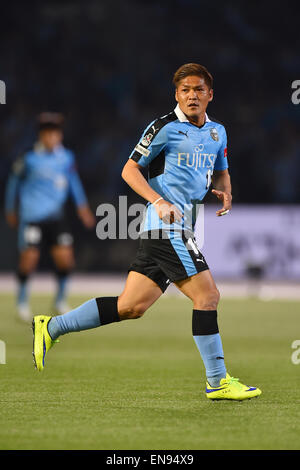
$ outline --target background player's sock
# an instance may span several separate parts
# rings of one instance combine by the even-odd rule
[[[29,276],[19,271],[17,273],[18,284],[17,293],[17,303],[18,305],[23,304],[27,304],[28,302],[28,280]]]
[[[68,270],[56,270],[57,286],[57,290],[55,300],[55,305],[58,306],[64,303],[66,300],[67,285],[70,273],[70,271]]]
[[[28,322],[32,320],[32,313],[30,308],[29,303],[28,284],[29,276],[19,271],[17,274],[18,282],[17,292],[16,297],[16,304],[17,314],[20,320]]]
[[[48,322],[48,331],[52,339],[55,340],[61,335],[71,332],[81,331],[105,325],[120,320],[118,315],[117,306],[117,301],[118,297],[103,297],[101,298],[91,299],[72,311],[62,315],[54,317]]]
[[[224,356],[221,338],[219,333],[217,321],[217,311],[209,311],[193,310],[193,335],[194,339],[203,361],[206,371],[206,376],[209,383],[212,387],[218,387],[221,379],[226,377],[226,369],[224,360]]]

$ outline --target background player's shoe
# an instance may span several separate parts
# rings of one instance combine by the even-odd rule
[[[220,386],[215,388],[210,386],[208,382],[206,384],[206,394],[207,398],[214,400],[224,400],[222,399],[231,400],[243,400],[248,399],[259,396],[262,393],[260,389],[255,387],[250,387],[239,382],[239,379],[232,377],[227,373],[225,378],[221,379]]]
[[[57,340],[53,341],[48,332],[48,323],[52,317],[50,316],[38,315],[40,316],[34,316],[32,323],[33,335],[33,355],[35,367],[40,371],[44,368],[45,357],[47,353],[53,345],[55,343],[60,341]]]
[[[70,311],[71,309],[67,303],[66,301],[62,300],[55,303],[55,307],[54,309],[56,313],[56,314],[61,315]]]
[[[17,312],[18,318],[24,322],[28,322],[32,321],[32,314],[31,310],[29,306],[26,302],[21,302],[17,304]]]

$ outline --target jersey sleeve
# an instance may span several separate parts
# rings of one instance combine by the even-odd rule
[[[14,212],[16,208],[17,196],[18,196],[19,186],[21,179],[24,174],[25,170],[25,155],[17,159],[14,163],[7,182],[5,190],[5,212],[7,213]]]
[[[77,207],[88,204],[87,203],[87,198],[80,178],[76,167],[75,159],[73,154],[70,154],[70,162],[68,178],[69,180],[70,193],[73,200]]]
[[[167,135],[166,126],[162,126],[159,120],[157,120],[150,124],[144,132],[136,146],[129,157],[143,167],[148,166],[155,157],[163,150],[167,143]]]
[[[223,133],[222,131],[221,143],[214,166],[214,170],[218,170],[220,171],[225,170],[228,168],[227,147],[227,136],[226,131],[224,127],[222,127]]]

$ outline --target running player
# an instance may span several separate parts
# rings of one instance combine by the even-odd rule
[[[174,111],[152,122],[143,134],[122,171],[122,176],[133,190],[148,201],[146,213],[143,223],[138,252],[130,267],[124,290],[119,297],[100,297],[89,301],[60,317],[36,316],[33,321],[34,343],[33,354],[36,368],[42,371],[46,354],[60,335],[73,331],[79,331],[129,319],[139,318],[163,293],[171,282],[193,302],[192,325],[193,336],[205,366],[207,379],[206,394],[208,398],[242,400],[260,395],[261,391],[255,387],[248,387],[229,375],[225,366],[222,344],[217,321],[217,308],[220,295],[205,259],[198,249],[193,233],[195,221],[194,209],[207,193],[212,179],[214,187],[213,192],[223,205],[217,212],[217,217],[226,214],[231,208],[231,186],[227,160],[227,140],[224,126],[208,117],[206,109],[213,96],[213,78],[206,68],[198,64],[185,64],[177,70],[174,76],[175,94],[177,105]],[[145,179],[141,170],[147,166],[149,170],[149,180]]]
[[[15,162],[7,183],[5,207],[7,223],[12,227],[18,227],[19,262],[17,273],[18,280],[17,309],[19,317],[25,321],[31,321],[32,317],[29,305],[28,280],[36,268],[40,257],[40,250],[42,243],[49,246],[56,269],[57,282],[58,286],[55,301],[55,308],[57,313],[65,313],[68,309],[66,302],[66,291],[67,279],[74,265],[73,238],[65,218],[64,207],[70,193],[77,207],[77,212],[84,225],[89,228],[94,227],[95,219],[88,206],[87,199],[76,169],[73,153],[63,146],[63,116],[58,113],[42,113],[38,119],[39,129],[38,140],[33,149],[27,152]]]

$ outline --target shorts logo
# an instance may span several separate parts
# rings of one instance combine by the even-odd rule
[[[40,228],[35,226],[27,226],[24,231],[24,239],[26,243],[32,244],[36,244],[40,242],[42,237],[42,233]]]
[[[58,245],[69,246],[73,244],[73,236],[69,233],[65,232],[58,235],[57,240]]]
[[[153,135],[154,134],[150,133],[146,135],[145,135],[140,143],[146,147],[148,147],[150,145],[152,138],[153,140]]]
[[[215,128],[211,128],[210,130],[210,134],[213,139],[213,140],[218,141],[219,139],[218,133],[216,129]]]
[[[146,157],[148,157],[150,153],[150,150],[144,148],[142,145],[138,144],[135,148],[136,151],[141,154],[145,156]]]
[[[194,240],[191,238],[189,238],[187,242],[188,246],[189,244],[191,248],[195,254],[199,256],[200,253],[199,252],[198,248],[197,248],[195,240]],[[201,261],[203,260],[198,260]]]
[[[224,158],[227,158],[227,146],[224,150]]]

